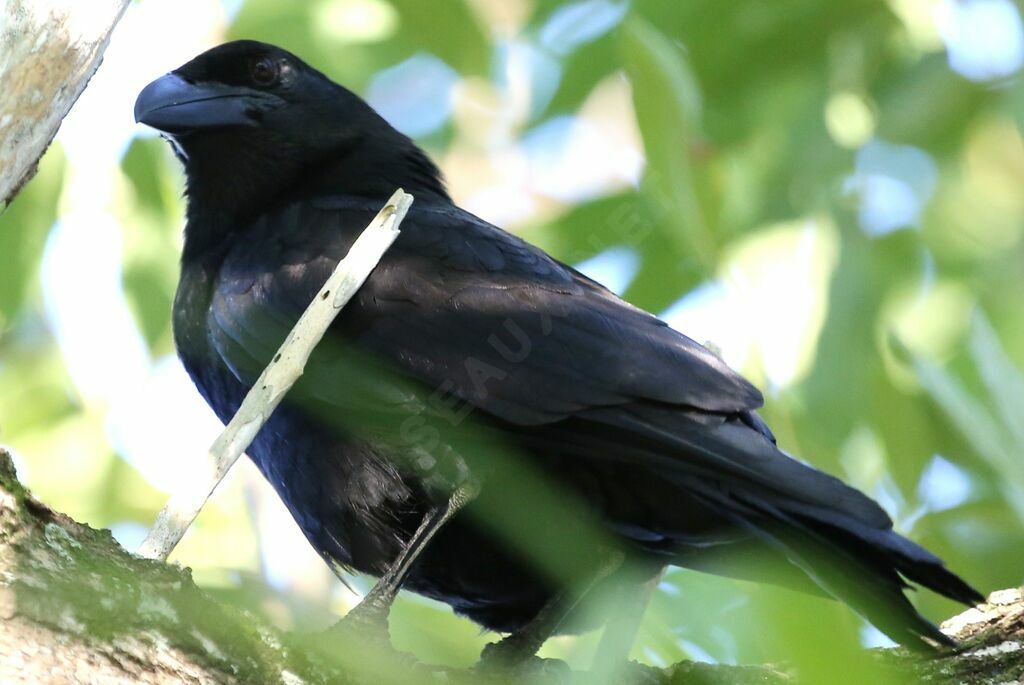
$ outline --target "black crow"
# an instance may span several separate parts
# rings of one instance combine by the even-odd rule
[[[401,187],[416,197],[399,238],[330,330],[293,391],[255,439],[249,454],[286,504],[312,545],[330,564],[384,577],[357,614],[379,624],[399,586],[439,599],[486,628],[513,634],[504,642],[510,655],[531,654],[548,634],[593,627],[594,613],[579,610],[592,590],[641,585],[669,564],[787,586],[843,600],[898,643],[921,648],[949,642],[903,595],[912,582],[969,605],[983,598],[932,554],[894,531],[888,515],[866,495],[782,452],[756,412],[763,396],[712,352],[542,251],[454,205],[432,160],[355,95],[279,47],[239,40],[210,50],[145,87],[135,106],[136,119],[165,133],[186,170],[188,207],[181,275],[173,310],[174,338],[183,363],[206,401],[225,422],[340,258],[394,190]]]

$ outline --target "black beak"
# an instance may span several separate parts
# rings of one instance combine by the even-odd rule
[[[231,86],[215,82],[190,83],[173,72],[163,76],[146,86],[138,96],[134,109],[135,120],[171,135],[180,135],[202,129],[231,126],[258,126],[261,113],[277,108],[285,104],[284,100],[272,94],[245,87]]]

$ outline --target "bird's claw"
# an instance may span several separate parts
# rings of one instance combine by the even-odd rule
[[[491,674],[507,676],[514,675],[516,681],[555,683],[570,683],[572,672],[566,662],[556,659],[545,659],[537,656],[512,636],[495,643],[486,645],[475,668]]]
[[[365,643],[390,646],[390,639],[388,621],[388,609],[363,602],[355,607],[327,631],[333,637],[345,639],[355,643]]]
[[[412,656],[396,650],[391,642],[388,627],[388,609],[363,603],[357,606],[335,624],[315,637],[312,642],[323,654],[335,663],[342,664],[353,677],[353,682],[365,685],[380,682],[380,674],[376,672],[376,665],[387,664],[394,666],[405,663],[411,669],[416,663]]]

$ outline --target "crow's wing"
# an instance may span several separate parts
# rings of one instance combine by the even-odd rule
[[[762,402],[761,394],[710,351],[525,242],[452,206],[414,206],[399,238],[333,328],[328,339],[388,364],[431,390],[440,388],[507,422],[524,425],[549,423],[588,408],[621,405],[640,399],[730,414],[758,408]],[[210,322],[216,344],[230,366],[252,372],[269,355],[372,214],[372,207],[359,200],[341,198],[294,206],[262,220],[223,265],[214,297]],[[267,254],[280,255],[276,268],[265,269]],[[327,371],[331,370],[310,368],[310,375]]]

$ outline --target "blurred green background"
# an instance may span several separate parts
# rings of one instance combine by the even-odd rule
[[[0,442],[14,450],[23,479],[49,504],[97,527],[111,527],[126,547],[136,546],[172,487],[195,474],[217,427],[174,360],[169,324],[182,222],[181,172],[167,145],[131,122],[131,103],[143,84],[224,39],[246,37],[281,44],[371,101],[393,124],[418,140],[440,164],[462,206],[531,240],[718,351],[766,392],[765,417],[786,449],[879,498],[903,533],[930,548],[985,593],[1024,582],[1024,91],[1020,80],[1024,43],[1019,5],[1008,0],[680,0],[443,0],[319,0],[315,2],[144,0],[131,5],[96,76],[41,163],[39,174],[0,218]],[[687,658],[733,663],[791,658],[813,667],[879,637],[844,607],[777,590],[675,570],[668,573],[651,602],[633,656],[656,666]],[[172,558],[193,568],[200,583],[286,628],[322,628],[359,599],[324,568],[254,468],[246,462],[233,474]],[[391,621],[396,644],[431,662],[469,665],[489,637],[437,604],[403,595]],[[588,664],[598,636],[553,639],[544,652]],[[936,621],[959,611],[953,604],[922,591],[914,600]]]

